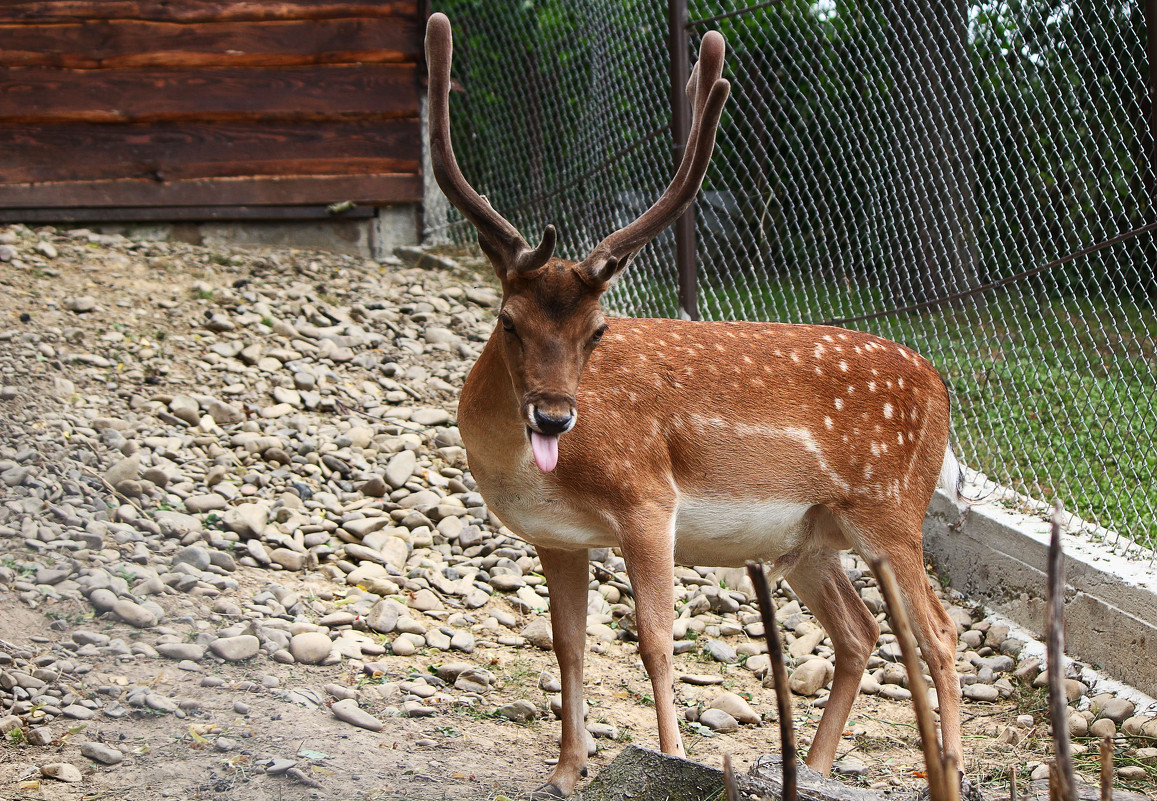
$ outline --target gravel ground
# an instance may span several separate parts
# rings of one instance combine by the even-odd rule
[[[301,251],[229,252],[94,232],[0,227],[0,480],[4,492],[0,515],[0,798],[154,800],[156,798],[458,799],[515,796],[540,784],[558,747],[547,593],[533,548],[506,532],[475,490],[454,421],[457,390],[492,326],[498,298],[484,264],[410,252],[382,263]],[[775,747],[773,692],[762,687],[767,665],[761,626],[741,572],[687,567],[677,571],[677,693],[691,757],[717,765],[726,751],[742,766]],[[1040,663],[1022,654],[1024,638],[946,589],[942,596],[961,633],[958,667],[964,687],[968,772],[984,786],[1001,785],[1010,766],[1027,778],[1049,757]],[[588,608],[587,691],[593,770],[605,765],[626,741],[656,746],[650,690],[633,642],[631,590],[619,555],[594,552]],[[836,765],[847,781],[883,788],[918,786],[921,761],[894,638],[885,623]],[[1069,726],[1076,736],[1115,736],[1121,786],[1151,790],[1157,775],[1157,710],[1139,694],[1109,694],[1074,667]],[[775,596],[789,654],[802,746],[814,730],[832,672],[830,642],[784,584]],[[859,559],[848,554],[846,563],[870,608],[884,620],[880,593]]]

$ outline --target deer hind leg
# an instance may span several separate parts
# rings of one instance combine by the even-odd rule
[[[561,799],[571,794],[587,760],[587,738],[583,717],[583,661],[585,649],[589,553],[586,549],[569,551],[539,547],[538,554],[550,592],[550,613],[555,654],[559,665],[562,690],[562,734],[559,761],[548,782],[531,795],[531,799]]]
[[[903,547],[894,547],[885,552],[890,561],[901,591],[904,596],[921,654],[936,687],[939,708],[942,749],[955,756],[958,766],[964,770],[960,714],[961,692],[955,665],[957,630],[930,584],[924,565],[920,529],[915,532],[905,539]]]
[[[797,561],[785,577],[794,591],[814,615],[832,640],[835,657],[835,672],[830,694],[806,760],[809,767],[824,774],[830,771],[843,731],[859,689],[860,681],[879,634],[879,626],[863,602],[844,569],[837,551],[825,548],[815,553],[809,553]]]
[[[640,656],[650,679],[658,723],[660,746],[663,753],[680,756],[685,756],[675,713],[673,683],[674,563],[674,537],[672,521],[664,518],[661,524],[651,520],[642,523],[630,537],[624,536],[620,544],[635,599],[635,610]]]

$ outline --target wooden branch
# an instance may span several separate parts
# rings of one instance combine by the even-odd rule
[[[935,722],[928,698],[927,688],[917,652],[915,637],[890,563],[885,557],[871,560],[871,569],[879,584],[887,606],[893,630],[897,637],[908,679],[924,756],[931,801],[947,801],[950,797],[946,788],[945,774]]]
[[[726,801],[740,801],[735,775],[732,765],[730,753],[725,752],[723,755],[723,772]]]
[[[1076,801],[1074,774],[1067,717],[1067,697],[1063,686],[1064,632],[1064,561],[1061,539],[1063,512],[1061,504],[1057,502],[1052,516],[1051,537],[1048,558],[1048,599],[1046,609],[1047,651],[1047,668],[1050,716],[1052,720],[1053,738],[1056,751],[1056,760],[1050,768],[1050,791],[1055,793],[1058,801]]]
[[[1009,786],[1010,788],[1009,801],[1019,801],[1019,797],[1017,783],[1017,770],[1015,764],[1009,768]]]
[[[1100,783],[1101,801],[1112,801],[1113,795],[1113,773],[1114,769],[1113,746],[1111,738],[1105,736],[1100,743]]]
[[[747,562],[747,570],[756,594],[764,627],[764,635],[767,643],[772,677],[775,689],[780,730],[783,771],[782,801],[797,801],[798,793],[796,756],[791,705],[791,698],[777,625],[775,605],[771,602],[770,590],[762,562]]]

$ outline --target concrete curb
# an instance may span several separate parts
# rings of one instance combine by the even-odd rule
[[[1010,511],[994,503],[975,504],[965,512],[942,491],[936,491],[924,523],[924,547],[932,562],[966,598],[981,602],[1038,635],[1043,635],[1050,525],[1037,516]],[[1157,696],[1157,576],[1147,568],[1148,560],[1129,559],[1113,553],[1110,544],[1095,535],[1071,530],[1065,535],[1066,577],[1066,652],[1151,696]]]

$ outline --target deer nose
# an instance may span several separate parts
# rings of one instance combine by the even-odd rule
[[[558,417],[545,414],[540,410],[535,407],[534,416],[535,425],[541,433],[548,435],[559,435],[568,431],[573,427],[575,416],[572,412],[568,411],[563,416]]]

